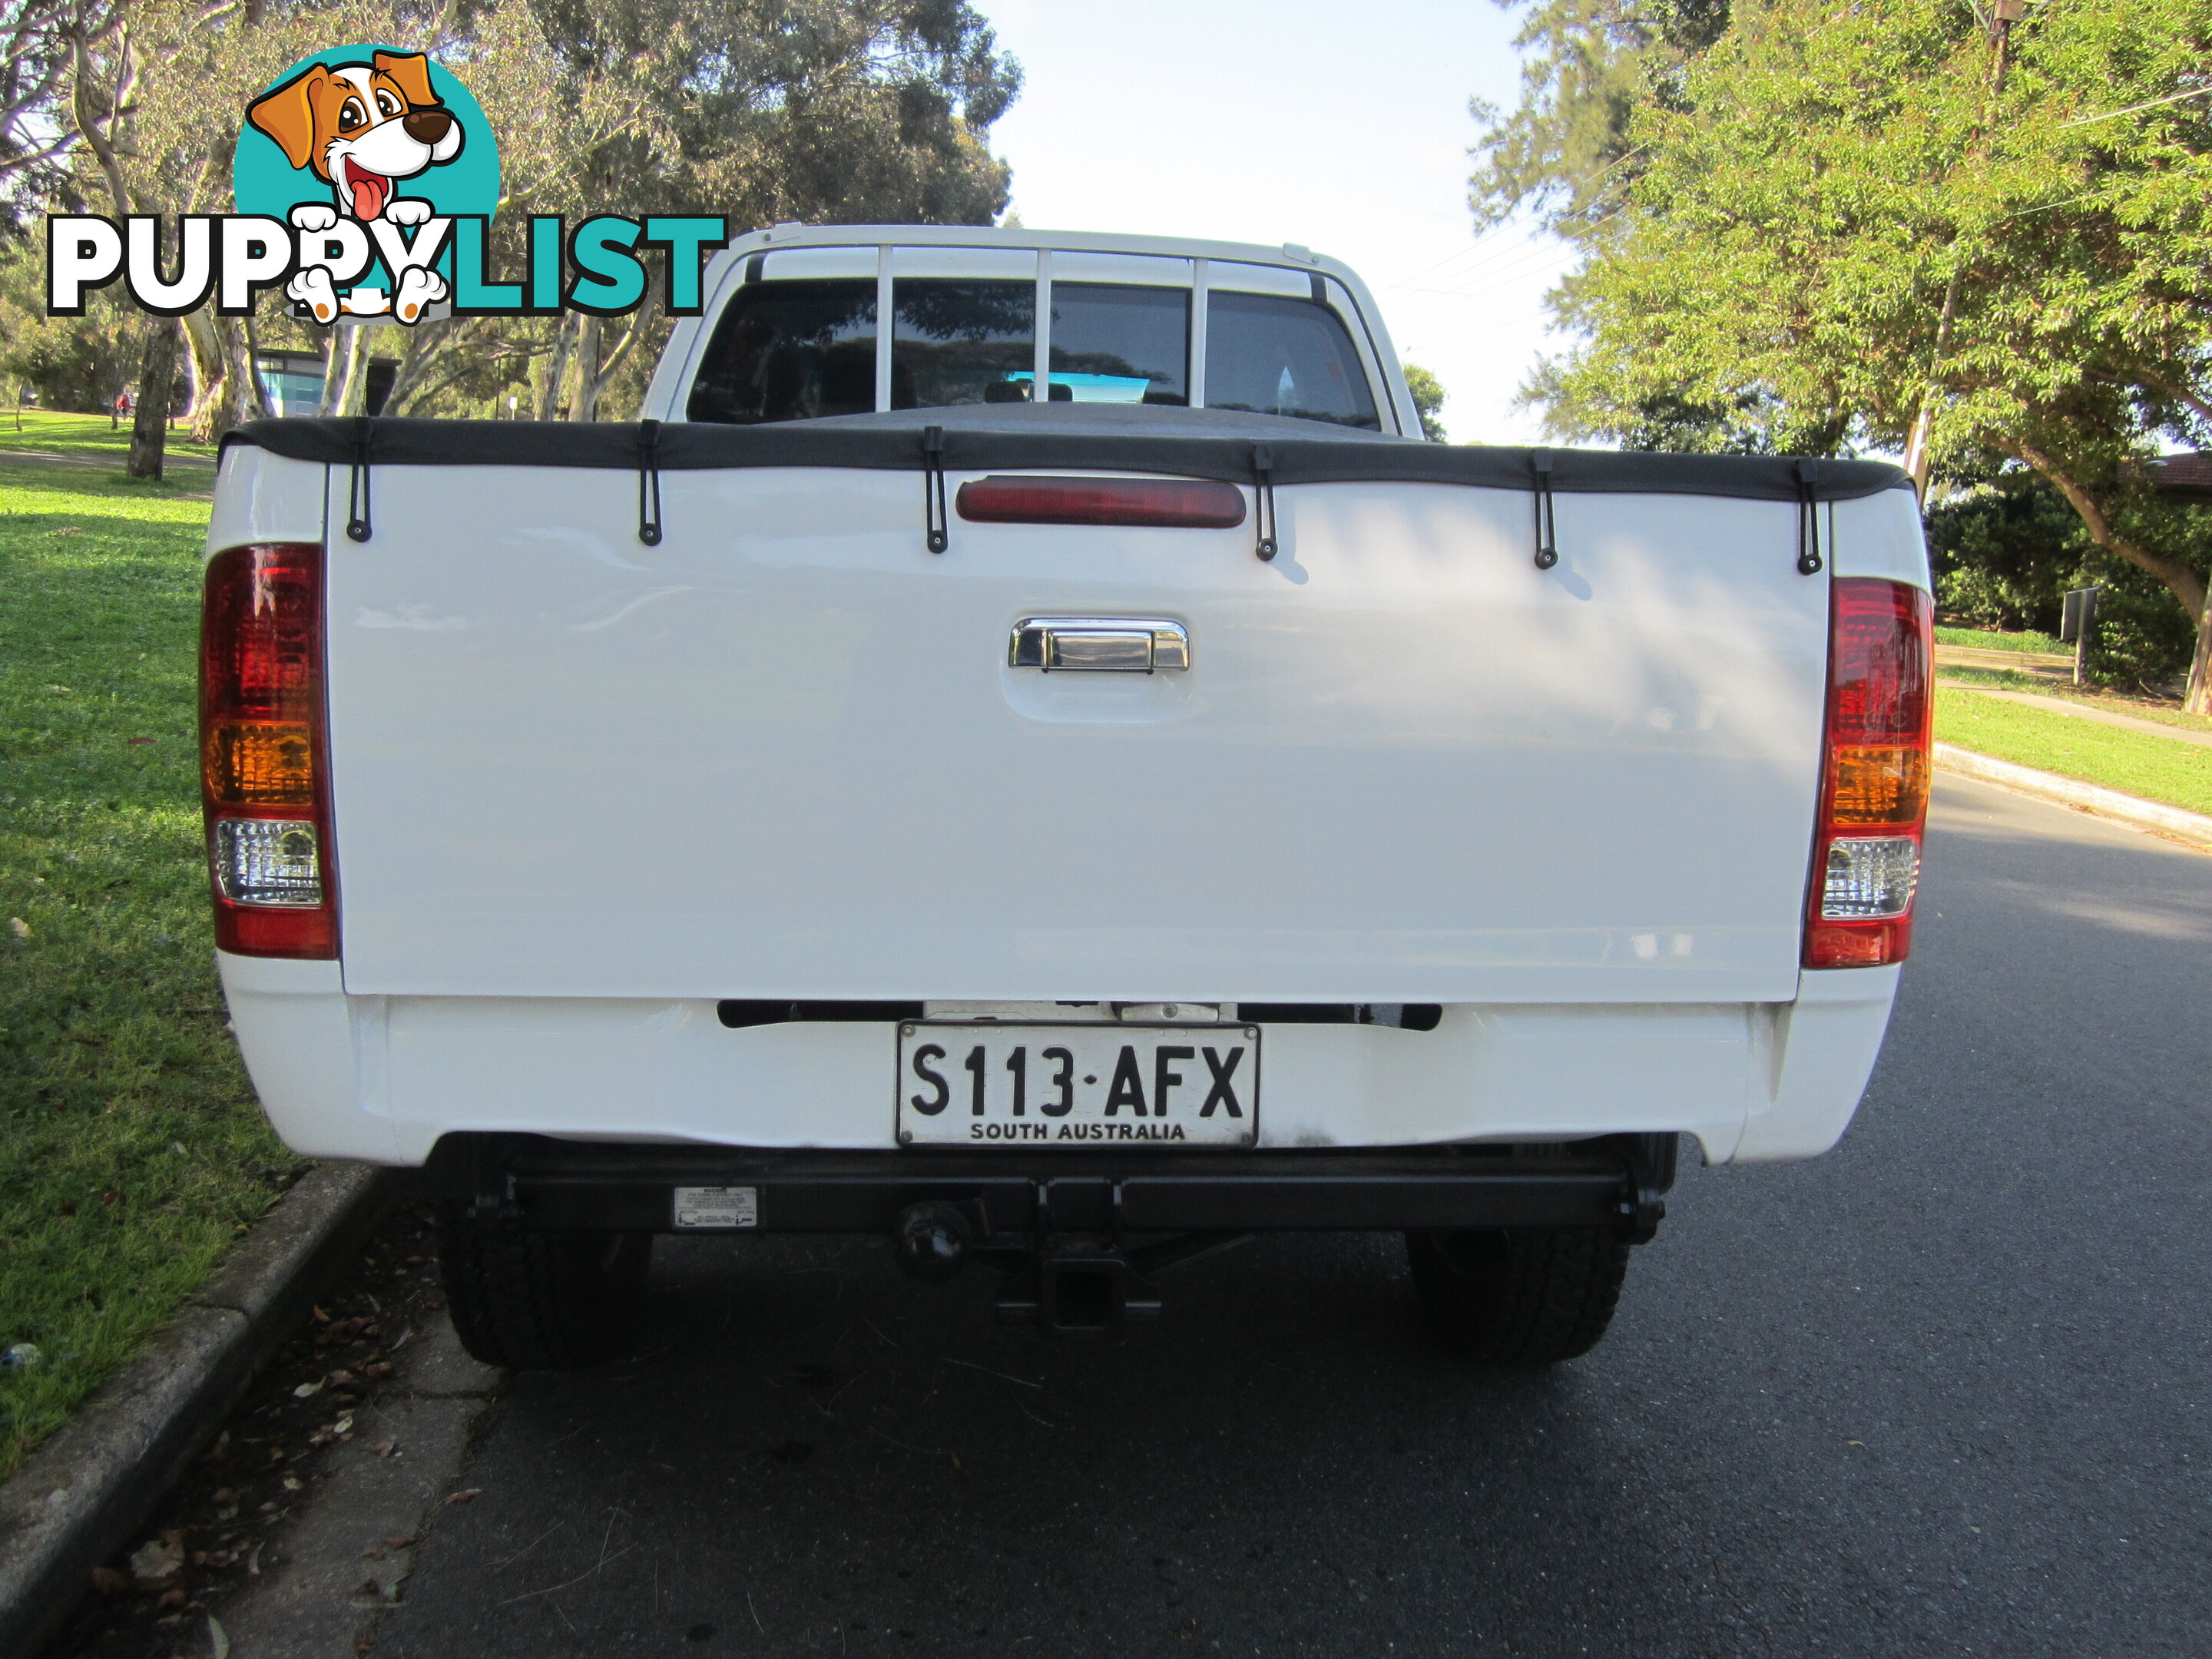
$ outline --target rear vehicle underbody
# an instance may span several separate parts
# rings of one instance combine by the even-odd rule
[[[447,1249],[457,1262],[483,1254],[547,1263],[586,1239],[594,1249],[570,1270],[621,1278],[631,1290],[656,1231],[886,1234],[904,1271],[927,1281],[949,1278],[973,1261],[1004,1272],[996,1316],[1063,1337],[1097,1337],[1159,1313],[1158,1272],[1262,1232],[1404,1231],[1425,1293],[1455,1344],[1499,1361],[1548,1363],[1583,1351],[1603,1331],[1631,1247],[1654,1237],[1676,1168],[1675,1135],[1622,1135],[1556,1145],[1487,1145],[1394,1151],[1294,1151],[1245,1154],[1231,1165],[1202,1153],[981,1155],[960,1151],[746,1152],[719,1148],[591,1144],[533,1137],[464,1134],[443,1137],[421,1177],[421,1189],[447,1209]],[[498,1297],[463,1281],[456,1316],[474,1324],[473,1349],[514,1364],[574,1364],[603,1355],[616,1322],[578,1341],[568,1318],[530,1293]],[[1549,1324],[1510,1316],[1461,1284],[1484,1272],[1481,1244],[1508,1253],[1537,1241],[1564,1256],[1538,1294]],[[624,1297],[609,1284],[610,1310]]]
[[[1686,1133],[1711,1163],[1812,1157],[1844,1132],[1875,1060],[1907,945],[1926,781],[1926,573],[1913,498],[1894,470],[1868,464],[1445,447],[1403,438],[1411,407],[1358,279],[1309,255],[1091,238],[973,247],[1002,233],[835,230],[765,237],[720,265],[705,319],[681,325],[637,425],[395,421],[259,422],[226,448],[212,532],[204,715],[220,957],[241,1045],[274,1123],[301,1150],[411,1167],[445,1211],[454,1316],[476,1352],[517,1364],[582,1364],[617,1343],[656,1233],[879,1232],[922,1278],[981,1262],[1006,1273],[1000,1316],[1088,1335],[1156,1312],[1164,1267],[1268,1230],[1402,1231],[1417,1292],[1447,1340],[1492,1360],[1546,1364],[1583,1351],[1605,1328],[1632,1245],[1652,1237]]]

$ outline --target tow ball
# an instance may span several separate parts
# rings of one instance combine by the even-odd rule
[[[940,1202],[924,1202],[911,1206],[899,1213],[893,1228],[894,1248],[900,1267],[912,1277],[927,1282],[943,1282],[957,1273],[968,1260],[973,1226],[968,1217],[955,1205]]]

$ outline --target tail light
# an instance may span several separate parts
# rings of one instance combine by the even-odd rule
[[[1825,767],[1803,957],[1805,967],[1817,969],[1881,966],[1903,961],[1908,954],[1929,781],[1932,602],[1924,590],[1882,579],[1839,578],[1834,581]]]
[[[994,476],[963,483],[957,495],[959,515],[969,521],[1164,527],[1230,528],[1243,523],[1246,510],[1243,494],[1236,485],[1214,481]]]
[[[207,569],[201,638],[200,721],[203,794],[218,948],[257,956],[328,958],[337,956],[336,897],[331,855],[323,693],[323,549],[312,544],[239,546],[216,556]]]

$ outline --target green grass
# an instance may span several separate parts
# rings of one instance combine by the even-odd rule
[[[113,457],[117,478],[121,478],[131,434],[129,423],[112,430],[107,416],[45,411],[0,410],[0,450],[30,450],[92,457]],[[169,456],[213,459],[215,447],[189,442],[186,428],[180,423],[171,426],[165,449]]]
[[[1937,643],[1986,649],[2032,653],[2070,653],[2071,647],[2050,635],[2035,631],[2004,632],[1938,625],[1934,631]]]
[[[1938,680],[1994,689],[2022,691],[2049,696],[2189,731],[2212,734],[2212,717],[2186,714],[2172,702],[2075,686],[2011,671],[1948,665],[1938,670]]]
[[[1976,694],[1972,690],[1939,684],[1936,691],[1936,735],[1938,740],[1984,754],[2201,813],[2212,814],[2212,750]]]
[[[33,1367],[0,1369],[0,1478],[161,1325],[301,1166],[266,1128],[231,1041],[212,963],[195,772],[194,639],[206,502],[174,484],[113,480],[92,468],[0,464],[0,1347],[29,1341],[42,1355]]]

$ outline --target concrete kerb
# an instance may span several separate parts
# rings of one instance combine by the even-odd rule
[[[1934,744],[1934,761],[1940,768],[2107,818],[2111,818],[2212,852],[2212,817],[1979,754],[1947,744]]]
[[[61,1624],[88,1587],[90,1572],[127,1543],[184,1468],[213,1437],[256,1372],[389,1209],[397,1192],[386,1172],[369,1166],[333,1164],[312,1169],[228,1255],[222,1265],[143,1355],[107,1383],[0,1488],[0,1653],[29,1655]]]

